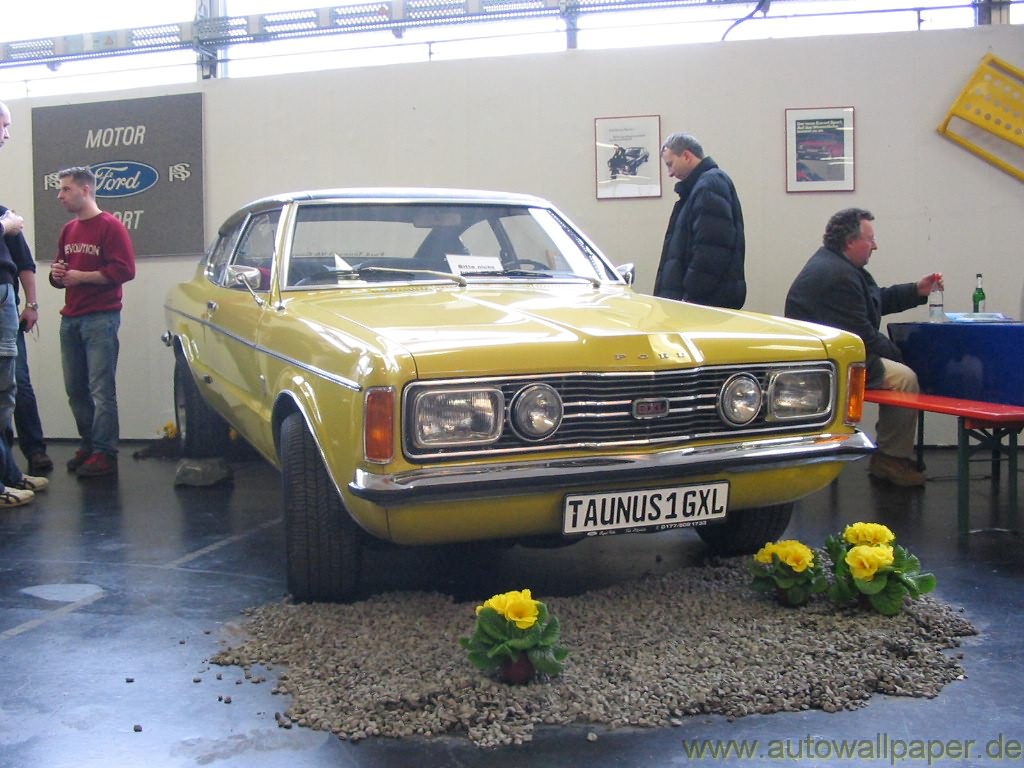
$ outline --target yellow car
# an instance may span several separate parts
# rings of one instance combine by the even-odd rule
[[[549,202],[526,195],[434,189],[352,189],[287,194],[250,203],[228,219],[191,280],[168,292],[164,340],[175,354],[175,405],[187,456],[212,456],[225,449],[229,425],[282,472],[289,589],[298,601],[350,598],[357,586],[361,554],[370,536],[404,545],[493,540],[571,542],[589,536],[691,527],[720,554],[752,551],[784,532],[796,500],[829,484],[847,463],[875,448],[858,428],[864,387],[864,349],[860,338],[842,331],[763,315],[704,307],[642,295],[630,288],[631,268],[618,269]]]

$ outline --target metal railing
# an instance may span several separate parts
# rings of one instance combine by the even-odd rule
[[[206,64],[207,77],[215,75],[219,53],[232,46],[372,31],[387,30],[399,38],[407,29],[553,17],[565,20],[568,47],[572,48],[579,18],[587,15],[649,10],[711,8],[722,10],[721,21],[742,21],[758,12],[774,19],[856,15],[860,13],[917,12],[919,17],[930,11],[971,8],[975,11],[977,24],[1009,23],[1009,8],[1024,0],[968,0],[958,5],[903,5],[894,1],[891,7],[859,11],[788,13],[805,4],[797,0],[759,0],[755,3],[748,0],[378,0],[371,2],[241,16],[207,18],[106,32],[88,33],[0,43],[0,68],[22,67],[44,64],[54,69],[63,62],[132,54],[195,50],[198,64]]]

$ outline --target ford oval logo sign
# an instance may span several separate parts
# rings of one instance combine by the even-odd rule
[[[97,197],[110,198],[118,198],[132,196],[143,192],[155,186],[159,180],[159,173],[155,168],[143,163],[132,161],[110,161],[89,166],[96,177],[95,193]]]

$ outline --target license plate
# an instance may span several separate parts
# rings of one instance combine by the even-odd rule
[[[729,487],[728,481],[654,489],[593,494],[575,494],[566,496],[563,511],[563,534],[599,534],[663,530],[723,521],[726,517]]]

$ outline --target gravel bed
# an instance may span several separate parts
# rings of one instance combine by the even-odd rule
[[[571,652],[563,674],[514,687],[487,677],[470,665],[457,639],[472,632],[476,603],[457,603],[441,593],[388,593],[351,605],[275,603],[245,610],[244,642],[211,658],[214,664],[242,666],[248,675],[254,665],[284,666],[273,692],[291,696],[291,706],[274,716],[281,727],[295,725],[331,731],[341,738],[463,735],[483,747],[531,741],[534,725],[593,724],[608,727],[658,727],[681,724],[685,717],[714,713],[732,718],[755,713],[819,709],[831,712],[865,706],[874,693],[934,698],[946,684],[964,676],[960,654],[947,652],[975,630],[959,611],[929,596],[910,602],[901,615],[888,618],[858,607],[836,608],[820,595],[802,608],[785,608],[749,589],[748,557],[721,560],[571,597],[538,596],[562,622],[563,643]]]

